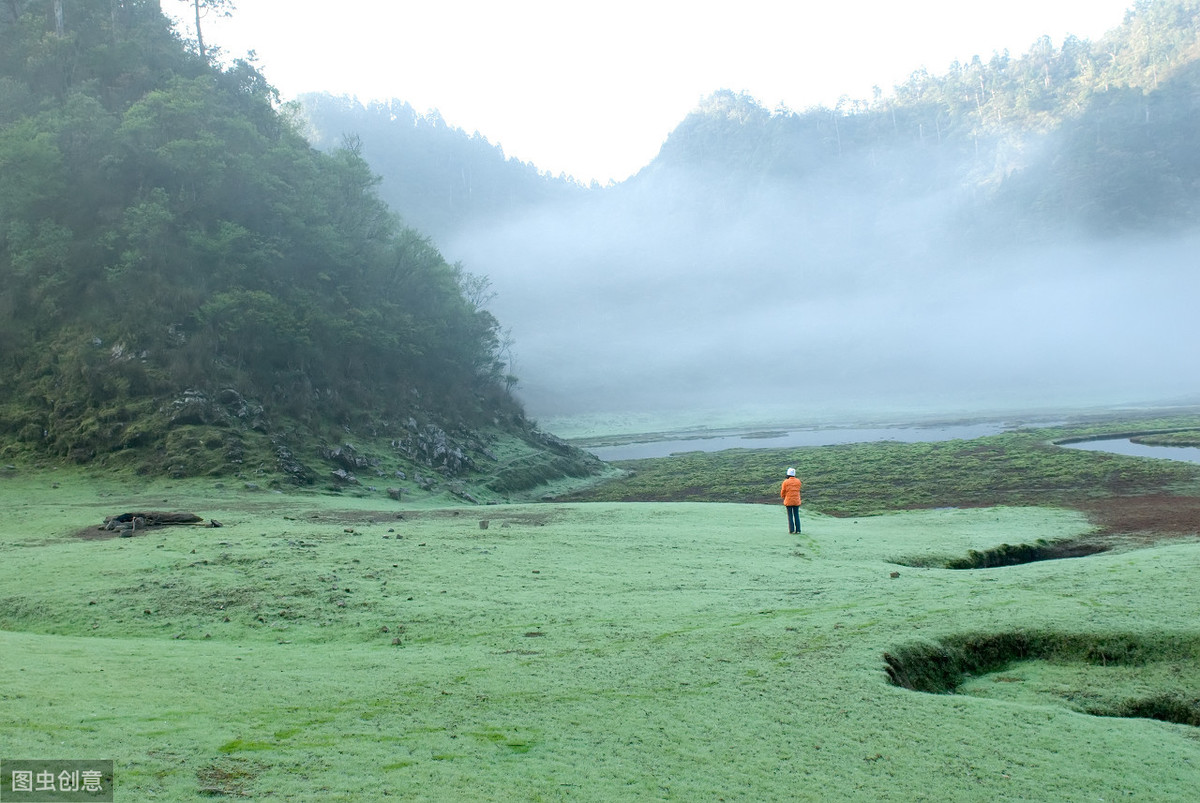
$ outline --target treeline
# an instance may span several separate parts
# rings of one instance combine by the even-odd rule
[[[298,98],[314,146],[327,151],[353,143],[383,180],[378,191],[392,209],[400,211],[406,223],[439,241],[472,224],[516,213],[538,204],[564,202],[582,194],[585,189],[567,176],[551,177],[529,163],[506,157],[501,147],[491,143],[479,133],[470,134],[448,125],[436,111],[420,115],[407,103],[396,99],[363,103],[353,98],[313,92]]]
[[[717,212],[735,213],[744,195],[767,185],[804,183],[813,193],[855,191],[871,195],[881,206],[933,193],[956,193],[961,207],[957,230],[975,240],[1053,236],[1067,228],[1085,233],[1176,230],[1200,224],[1200,164],[1192,141],[1200,121],[1200,0],[1138,0],[1121,23],[1095,42],[1070,36],[1057,45],[1044,35],[1019,56],[1006,52],[951,65],[942,75],[919,69],[903,83],[865,99],[843,98],[831,108],[769,109],[747,94],[721,90],[709,97],[671,133],[655,160],[614,192],[692,194],[696,185],[678,180],[681,173],[700,177]],[[448,126],[435,112],[423,116],[401,101],[361,103],[354,99],[309,94],[301,99],[310,137],[320,149],[338,148],[348,136],[383,179],[380,192],[405,220],[438,239],[496,217],[515,214],[540,204],[575,200],[588,192],[567,178],[540,174],[534,166],[510,159],[484,138]]]
[[[1193,141],[1200,119],[1200,3],[1196,0],[1140,0],[1131,7],[1123,23],[1095,42],[1070,37],[1056,47],[1048,37],[1039,38],[1021,57],[1005,53],[954,64],[942,76],[919,70],[888,94],[877,88],[873,99],[844,99],[831,108],[765,110],[753,97],[726,91],[715,93],[675,130],[641,180],[675,169],[699,170],[743,188],[755,181],[805,181],[837,185],[858,184],[897,199],[940,190],[960,192],[967,203],[962,223],[982,235],[997,234],[991,227],[999,224],[1007,238],[1016,229],[1031,236],[1072,227],[1095,233],[1187,228],[1200,223],[1200,163]]]
[[[425,236],[401,224],[377,193],[377,179],[354,146],[324,153],[312,148],[261,74],[244,60],[220,68],[178,38],[154,0],[15,0],[0,5],[0,432],[56,453],[87,459],[102,450],[132,445],[133,422],[186,391],[230,388],[263,404],[274,415],[316,425],[429,414],[442,424],[524,417],[508,392],[497,321],[481,306],[483,281],[446,262]]]

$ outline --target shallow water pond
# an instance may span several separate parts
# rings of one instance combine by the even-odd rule
[[[1148,445],[1135,443],[1130,438],[1117,438],[1115,439],[1104,439],[1060,444],[1064,447],[1092,451],[1101,451],[1129,456],[1176,460],[1195,463],[1200,463],[1200,448],[1194,447]]]

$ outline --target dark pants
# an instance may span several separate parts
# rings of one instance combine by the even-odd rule
[[[789,529],[789,533],[801,533],[801,528],[799,514],[799,506],[795,506],[787,505],[786,508],[788,519]]]

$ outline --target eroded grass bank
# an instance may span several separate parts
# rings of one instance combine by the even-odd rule
[[[217,796],[309,800],[603,800],[622,799],[779,800],[1184,798],[1200,786],[1200,738],[1195,727],[1150,719],[1092,716],[1066,697],[1087,698],[1103,680],[1083,670],[1049,678],[1043,664],[1006,664],[1002,672],[1021,681],[980,683],[1020,695],[1013,699],[918,693],[889,683],[884,655],[970,633],[1051,632],[1070,636],[1135,635],[1149,644],[1197,634],[1193,601],[1200,545],[1183,542],[1003,568],[960,570],[898,566],[905,556],[981,552],[1005,543],[1070,540],[1094,530],[1082,513],[1026,507],[920,511],[858,518],[806,515],[804,537],[787,536],[783,512],[774,507],[720,504],[582,504],[407,510],[375,500],[230,493],[218,499],[186,483],[132,492],[47,476],[0,482],[7,512],[0,524],[0,641],[7,676],[0,705],[6,757],[115,758],[121,799],[185,800]],[[184,508],[224,522],[222,529],[168,528],[128,538],[83,539],[103,516],[123,507]],[[1195,665],[1183,660],[1181,673],[1160,672],[1145,681],[1178,698],[1197,697]]]

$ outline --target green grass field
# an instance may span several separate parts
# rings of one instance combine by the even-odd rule
[[[1200,790],[1200,729],[1186,718],[1200,711],[1200,631],[1196,593],[1200,548],[1195,537],[1125,542],[1099,555],[980,570],[918,568],[1007,545],[1088,538],[1096,528],[1082,512],[1056,507],[973,507],[836,518],[805,510],[803,536],[789,536],[779,506],[720,503],[586,503],[407,507],[383,499],[253,492],[202,481],[155,482],[137,487],[75,473],[19,470],[0,474],[0,644],[5,680],[0,692],[1,758],[115,759],[119,800],[265,799],[330,801],[413,800],[1189,800]],[[95,529],[105,516],[136,509],[188,510],[224,527],[167,527],[117,539]],[[893,678],[937,678],[930,694],[893,685]]]

